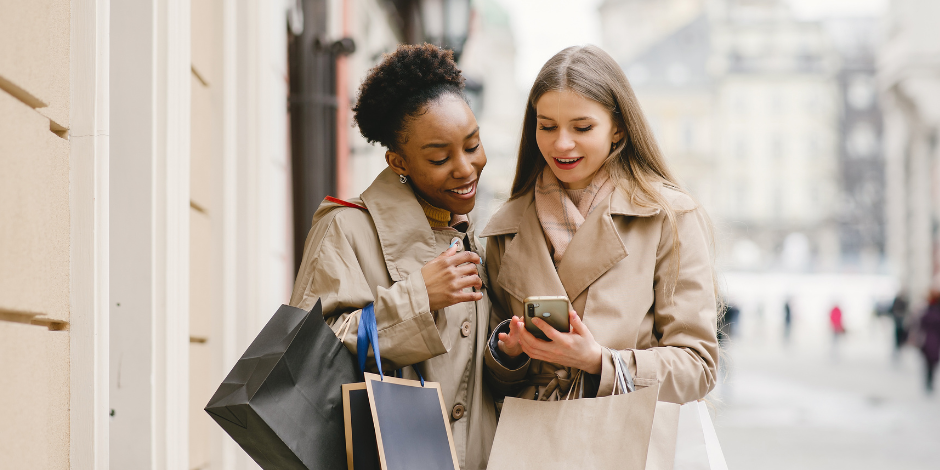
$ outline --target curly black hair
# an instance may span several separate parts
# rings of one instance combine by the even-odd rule
[[[353,109],[354,117],[362,135],[371,143],[376,142],[396,152],[407,140],[402,138],[408,121],[418,115],[427,103],[431,102],[446,94],[453,94],[467,101],[464,91],[464,79],[453,58],[453,52],[426,43],[422,45],[400,45],[395,52],[385,55],[381,63],[371,69],[359,88],[357,103]]]

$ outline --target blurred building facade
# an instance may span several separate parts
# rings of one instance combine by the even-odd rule
[[[474,13],[469,37],[459,64],[464,76],[478,86],[473,90],[468,90],[472,108],[481,129],[481,137],[487,158],[487,163],[478,187],[475,207],[472,216],[478,234],[491,216],[508,197],[515,171],[517,154],[528,90],[520,90],[516,83],[516,42],[513,33],[508,12],[495,0],[479,0],[474,2]]]
[[[838,48],[826,23],[796,19],[784,1],[772,0],[696,2],[692,1],[653,2],[638,0],[609,0],[601,7],[634,18],[667,16],[678,8],[688,20],[681,24],[654,21],[639,28],[640,39],[634,42],[632,29],[623,27],[614,19],[605,19],[604,45],[616,52],[615,43],[651,43],[645,50],[617,57],[636,91],[666,155],[681,181],[705,206],[716,222],[722,265],[732,269],[779,269],[799,272],[817,270],[878,269],[883,249],[884,219],[878,215],[883,182],[878,179],[880,120],[870,97],[862,109],[863,83],[870,83],[874,72],[871,43]],[[845,150],[851,134],[863,149],[857,154]],[[843,99],[852,87],[856,102]],[[845,206],[859,207],[851,216],[846,215]],[[868,263],[859,268],[861,254],[867,254]],[[856,54],[845,61],[844,50]],[[862,195],[869,199],[854,203]]]
[[[295,239],[306,235],[316,203],[327,193],[347,197],[357,194],[385,164],[382,149],[366,144],[351,126],[350,108],[364,73],[400,43],[430,39],[453,46],[467,37],[470,20],[470,1],[298,0],[149,0],[138,2],[40,0],[0,4],[0,225],[0,468],[135,468],[257,468],[201,408],[276,308],[288,300],[295,273]]]
[[[883,116],[877,94],[875,57],[878,49],[881,28],[879,18],[837,18],[827,21],[824,25],[840,58],[840,66],[837,73],[840,106],[839,119],[839,150],[841,195],[836,220],[838,225],[843,264],[869,273],[885,260],[885,240],[886,222],[883,135],[884,131]]]
[[[893,272],[910,294],[914,302],[924,302],[929,288],[939,288],[938,261],[940,254],[940,175],[940,64],[940,43],[936,39],[936,18],[940,16],[940,4],[927,0],[896,0],[891,3],[885,27],[885,40],[878,52],[878,87],[884,112],[886,169],[887,245]]]

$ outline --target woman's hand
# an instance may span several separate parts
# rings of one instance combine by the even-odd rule
[[[544,341],[537,338],[523,328],[520,338],[521,348],[530,358],[576,368],[592,374],[600,374],[602,366],[602,348],[594,339],[591,333],[574,310],[569,310],[570,333],[559,332],[546,322],[538,318],[532,318],[533,323],[552,341]]]
[[[526,331],[523,320],[516,316],[513,316],[509,323],[510,333],[500,333],[498,336],[498,347],[501,353],[510,358],[515,358],[523,353],[521,342],[521,337],[523,333],[532,335]]]
[[[479,292],[463,292],[468,287],[482,288],[482,282],[477,271],[476,265],[480,262],[480,257],[476,253],[469,251],[457,253],[456,243],[443,253],[422,267],[421,272],[425,282],[431,311],[439,310],[458,303],[482,299],[483,294]]]

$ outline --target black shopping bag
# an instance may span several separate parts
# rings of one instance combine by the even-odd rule
[[[409,380],[385,376],[380,368],[379,375],[364,373],[364,382],[342,385],[346,426],[348,470],[460,470],[448,417],[439,384],[425,381],[416,367],[420,381]],[[373,306],[371,304],[362,310],[357,338],[358,359],[360,370],[364,370],[368,350],[371,344],[377,365],[381,360]]]
[[[342,394],[342,384],[359,381],[359,374],[353,357],[322,318],[322,306],[318,300],[311,312],[285,305],[281,306],[254,340],[212,397],[205,409],[222,428],[264,469],[345,469],[346,463]]]

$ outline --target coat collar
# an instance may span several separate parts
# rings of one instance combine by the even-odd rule
[[[531,191],[504,204],[490,220],[479,236],[484,237],[518,233],[522,224],[522,218],[530,204],[534,204],[534,193]],[[609,213],[626,216],[647,217],[659,214],[660,210],[657,208],[641,205],[625,195],[619,189],[614,191],[610,197]],[[663,184],[658,182],[653,185],[658,190],[662,190]]]
[[[597,206],[576,233],[563,258],[556,268],[551,259],[546,240],[536,213],[533,192],[528,193],[505,204],[494,216],[481,234],[482,237],[516,234],[508,245],[503,256],[497,281],[501,287],[519,300],[536,295],[566,295],[572,302],[603,274],[627,256],[628,252],[614,224],[612,215],[643,217],[653,216],[659,213],[659,209],[637,205],[619,190],[615,190],[608,199]]]
[[[390,168],[386,168],[363,193],[361,197],[374,222],[389,274],[395,282],[403,280],[410,274],[419,270],[426,264],[437,256],[435,235],[410,185],[400,183],[399,178]]]

